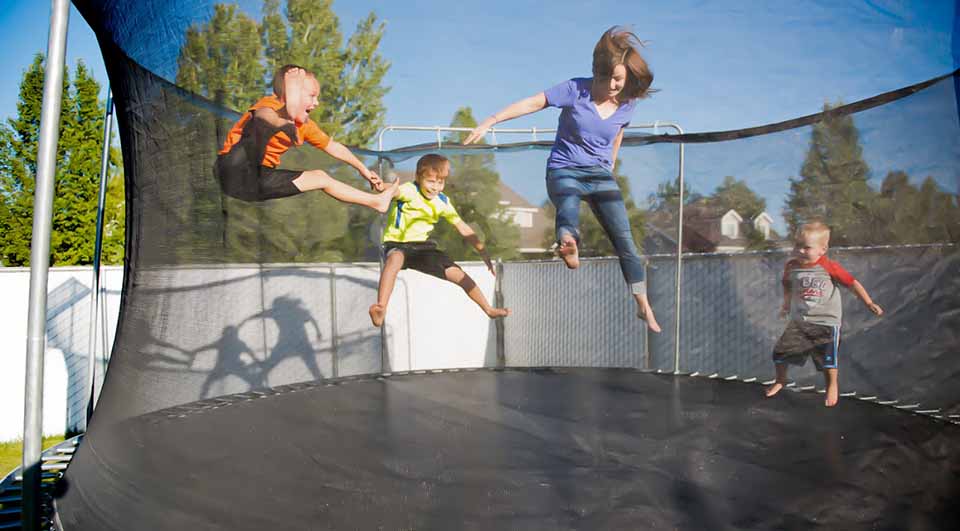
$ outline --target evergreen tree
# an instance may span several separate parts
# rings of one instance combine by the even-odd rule
[[[500,175],[495,169],[494,155],[487,153],[470,155],[457,155],[450,157],[451,167],[444,193],[449,197],[463,220],[472,227],[484,243],[490,256],[505,259],[518,257],[519,230],[508,217],[505,207],[500,204]],[[455,260],[474,260],[478,258],[477,253],[463,239],[453,226],[440,222],[431,237]],[[470,107],[462,107],[456,111],[450,123],[451,127],[474,128],[477,124]],[[468,133],[456,132],[447,136],[446,142],[461,143]]]
[[[78,62],[75,75],[71,84],[69,70],[65,70],[58,144],[50,251],[51,265],[91,264],[94,250],[96,213],[102,148],[104,104],[99,100],[99,86],[82,62]],[[4,234],[0,249],[3,265],[29,265],[41,106],[43,79],[43,55],[37,54],[21,81],[17,116],[0,127],[0,229]],[[104,225],[109,227],[104,243],[104,262],[115,263],[123,258],[123,205],[108,204]],[[119,165],[119,152],[111,149],[109,192],[114,200],[122,188],[122,179],[117,176]]]
[[[876,237],[871,209],[876,194],[867,185],[870,171],[863,157],[858,132],[851,115],[838,116],[830,113],[831,106],[827,104],[824,108],[824,119],[813,126],[809,148],[798,178],[791,178],[791,188],[785,203],[784,215],[791,233],[804,223],[811,220],[821,220],[832,227],[831,246],[871,244]]]

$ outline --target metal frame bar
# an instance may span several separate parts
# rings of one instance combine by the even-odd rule
[[[89,341],[88,360],[88,398],[85,427],[89,427],[98,396],[96,389],[96,376],[97,354],[96,341],[97,337],[98,307],[101,296],[100,282],[101,276],[101,263],[104,216],[107,187],[107,174],[111,144],[113,108],[112,96],[108,85],[106,108],[104,116],[104,134],[103,139],[96,225],[95,247],[93,257],[93,275],[91,284]],[[106,344],[106,322],[102,328],[104,332],[103,343]],[[106,358],[106,349],[102,353]]]
[[[47,301],[47,290],[55,178],[67,31],[69,16],[69,0],[51,0],[50,27],[44,73],[44,84],[37,159],[37,168],[31,248],[31,267],[29,301],[24,406],[23,460],[23,497],[22,528],[26,531],[37,531],[41,524],[40,487],[41,479],[42,403]]]
[[[677,230],[677,247],[675,284],[675,319],[674,338],[675,342],[674,357],[674,374],[680,374],[681,292],[683,243],[683,210],[685,147],[684,143],[679,143],[678,177],[679,191],[679,206]],[[443,144],[441,132],[470,132],[474,128],[462,127],[422,126],[403,126],[389,125],[381,129],[377,136],[377,145],[379,153],[383,151],[383,138],[386,133],[392,131],[431,131],[436,133],[437,149],[442,148]],[[530,134],[533,141],[538,141],[537,133],[556,133],[556,128],[544,129],[533,128],[490,128],[487,133],[491,135],[494,145],[497,145],[496,134]],[[628,130],[653,129],[656,135],[661,127],[672,129],[681,135],[685,133],[677,123],[656,121],[652,123],[637,124],[624,129]],[[384,354],[386,346],[385,330],[381,327],[381,342]],[[379,173],[383,176],[383,158],[379,157],[378,162]],[[502,329],[498,328],[498,335]],[[503,339],[498,337],[498,342]]]

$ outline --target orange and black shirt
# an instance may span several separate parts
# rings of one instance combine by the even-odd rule
[[[253,105],[249,109],[233,127],[226,137],[223,147],[218,153],[222,155],[228,153],[235,144],[240,141],[245,127],[253,115],[253,111],[262,108],[269,108],[278,111],[284,107],[284,103],[273,94],[262,98]],[[291,147],[295,145],[295,139],[290,139],[287,134],[281,131],[273,135],[268,141],[261,165],[274,168],[279,165],[281,155]],[[330,137],[313,121],[309,119],[297,127],[298,133],[302,140],[320,149],[326,148],[330,141]]]

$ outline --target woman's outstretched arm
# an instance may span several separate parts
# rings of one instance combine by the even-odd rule
[[[541,92],[535,95],[515,102],[496,112],[475,127],[464,141],[464,145],[473,143],[482,138],[487,131],[495,124],[539,111],[546,107],[547,103],[545,93]]]

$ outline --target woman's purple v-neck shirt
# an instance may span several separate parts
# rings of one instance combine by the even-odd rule
[[[620,106],[607,120],[601,118],[591,97],[592,78],[572,78],[544,91],[548,106],[561,108],[556,139],[547,162],[547,169],[595,166],[599,165],[611,170],[613,166],[612,153],[614,140],[622,128],[629,125],[637,100],[633,100]]]

